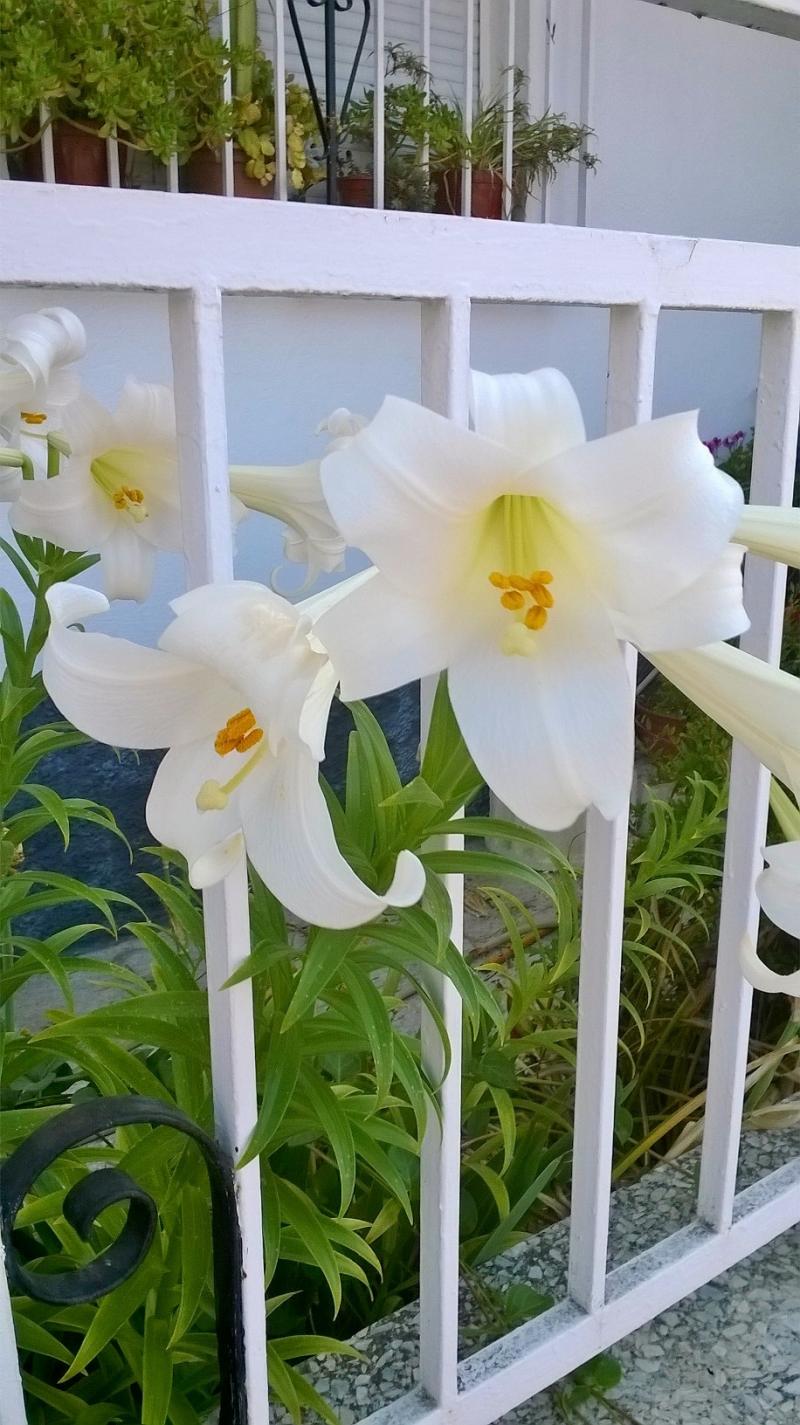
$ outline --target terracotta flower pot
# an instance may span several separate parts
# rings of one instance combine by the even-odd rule
[[[84,127],[78,128],[67,120],[57,118],[52,127],[54,161],[56,182],[65,184],[102,187],[109,186],[106,140],[99,135],[99,123],[89,120],[80,120]],[[21,152],[20,163],[24,178],[29,181],[43,181],[42,144],[37,142]],[[124,183],[127,152],[125,145],[119,144],[120,183]],[[91,128],[96,132],[85,132]]]
[[[476,169],[472,172],[471,216],[498,220],[502,218],[504,185],[501,174],[491,170]],[[444,170],[437,178],[435,212],[460,215],[462,211],[462,174],[460,170]]]
[[[182,170],[182,188],[187,192],[223,195],[223,173],[222,152],[203,147],[193,152]],[[236,146],[233,152],[234,182],[234,196],[251,198],[270,199],[274,196],[274,184],[271,180],[266,186],[246,173],[247,156]]]
[[[338,180],[338,191],[339,205],[358,208],[374,208],[374,181],[372,175],[366,174],[350,174],[340,176]]]

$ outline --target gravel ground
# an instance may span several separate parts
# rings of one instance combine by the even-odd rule
[[[628,1414],[621,1418],[596,1403],[581,1407],[583,1425],[699,1425],[800,1425],[800,1229],[793,1229],[612,1348],[625,1373],[610,1399]],[[306,1364],[308,1376],[341,1417],[342,1425],[351,1425],[415,1386],[417,1365],[417,1308],[411,1305],[353,1338],[363,1355],[361,1362],[328,1359]],[[661,1167],[614,1195],[609,1250],[610,1267],[618,1266],[691,1221],[695,1207],[697,1154]],[[568,1222],[552,1227],[487,1264],[485,1283],[501,1287],[524,1281],[560,1300],[565,1296]],[[738,1187],[742,1189],[794,1157],[799,1146],[796,1132],[747,1133],[743,1139]],[[506,1415],[503,1425],[558,1425],[562,1420],[548,1391]],[[476,1325],[477,1317],[472,1293],[462,1285],[461,1329]],[[287,1418],[277,1405],[272,1414],[274,1425],[285,1425]],[[476,1347],[462,1339],[462,1357]]]

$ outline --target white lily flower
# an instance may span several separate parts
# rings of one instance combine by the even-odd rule
[[[318,775],[328,715],[338,676],[312,633],[309,619],[261,584],[234,582],[197,588],[173,602],[175,617],[154,649],[102,634],[81,632],[67,625],[109,608],[103,594],[72,584],[58,584],[47,595],[52,621],[41,664],[46,689],[63,714],[88,735],[114,746],[169,748],[156,773],[145,813],[151,834],[187,857],[192,886],[203,889],[224,877],[245,848],[256,870],[281,902],[299,918],[332,928],[349,928],[371,920],[389,905],[413,905],[424,890],[425,870],[412,852],[400,852],[391,886],[378,895],[357,877],[339,852]]]
[[[757,876],[755,888],[762,910],[773,923],[791,936],[800,938],[800,841],[790,841],[764,849],[764,858],[768,867]],[[769,969],[758,956],[756,945],[749,935],[743,939],[740,951],[740,964],[745,978],[757,989],[770,993],[783,993],[795,998],[800,997],[800,970],[787,974],[779,974]]]
[[[47,431],[57,429],[63,408],[78,396],[80,379],[69,367],[86,353],[86,337],[83,325],[73,312],[57,307],[22,315],[12,320],[0,337],[0,443],[21,450],[40,467],[44,466],[43,456]],[[2,467],[0,471],[0,502],[12,502],[18,498],[22,485],[22,477],[18,468]]]
[[[151,589],[156,550],[183,550],[178,484],[174,404],[170,389],[128,381],[113,414],[85,393],[65,410],[60,432],[71,450],[64,472],[49,480],[26,481],[11,514],[11,524],[20,533],[42,537],[66,549],[99,551],[106,592],[110,598],[144,600]],[[245,513],[239,501],[231,498],[232,519],[237,520]]]
[[[322,487],[335,521],[350,544],[365,550],[377,568],[371,577],[319,617],[318,632],[340,673],[345,700],[380,693],[446,667],[452,704],[471,753],[488,784],[517,816],[546,830],[569,826],[590,803],[610,818],[623,808],[629,795],[633,757],[629,687],[619,637],[630,639],[641,648],[680,648],[731,636],[748,626],[741,599],[740,553],[729,546],[743,502],[739,486],[719,471],[697,436],[695,414],[673,416],[587,443],[576,394],[562,373],[547,369],[527,375],[473,375],[473,433],[409,401],[388,397],[374,420],[342,450],[322,461]]]
[[[747,505],[742,511],[735,538],[751,552],[767,558],[800,569],[800,508]]]
[[[688,652],[651,655],[653,664],[700,708],[734,738],[742,742],[778,778],[800,796],[800,679],[727,644],[719,644]],[[776,925],[800,937],[800,841],[794,840],[764,850],[767,869],[758,876],[755,888],[763,911]],[[800,995],[800,971],[790,976],[779,976],[760,961],[754,941],[747,935],[739,948],[742,973],[756,989]],[[796,832],[795,822],[785,822],[792,802],[775,787],[782,822]]]
[[[649,654],[650,661],[699,708],[715,721],[731,736],[745,745],[782,782],[800,794],[800,679],[728,644],[714,644],[690,651]]]
[[[235,465],[230,468],[231,491],[246,507],[275,517],[288,526],[283,539],[284,556],[287,562],[305,564],[308,572],[300,593],[309,588],[320,574],[336,572],[344,567],[346,544],[334,522],[323,493],[320,475],[321,460],[317,459],[290,466],[259,466]],[[344,408],[339,408],[317,427],[317,434],[328,433],[331,438],[327,452],[343,449],[366,423],[365,418],[353,414]],[[272,576],[272,587],[277,589],[278,570]]]

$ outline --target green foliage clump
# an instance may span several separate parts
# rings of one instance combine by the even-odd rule
[[[47,105],[51,120],[119,139],[128,148],[147,152],[165,164],[175,154],[182,163],[199,147],[217,148],[231,137],[246,155],[246,172],[266,185],[275,174],[275,113],[273,65],[261,52],[255,27],[246,23],[254,7],[242,1],[235,10],[237,36],[230,47],[215,30],[216,8],[207,0],[76,0],[3,0],[3,21],[0,30],[0,130],[13,153],[41,138],[40,105]],[[315,123],[309,92],[289,75],[286,83],[287,157],[291,184],[296,191],[308,186],[318,176],[306,148]],[[231,74],[233,99],[223,100],[223,81]]]
[[[504,95],[481,101],[469,127],[462,106],[432,88],[430,75],[419,57],[402,45],[387,46],[384,124],[387,200],[392,207],[427,211],[433,208],[441,175],[459,170],[468,163],[475,169],[502,174],[506,117],[510,114],[512,131],[512,184],[514,204],[521,203],[544,177],[554,177],[560,164],[580,158],[592,130],[571,122],[561,113],[533,117],[524,95],[526,76],[519,68],[513,71],[510,99]],[[350,104],[342,129],[343,173],[371,171],[371,155],[374,133],[374,89],[366,89],[361,99]],[[594,156],[583,154],[583,162],[592,167],[596,161]],[[423,154],[428,153],[428,172],[423,165]]]
[[[212,12],[202,0],[138,0],[133,6],[121,0],[4,0],[3,24],[0,33],[0,128],[12,148],[24,147],[40,136],[39,105],[48,105],[53,120],[63,120],[79,128],[99,128],[100,136],[116,135],[129,146],[150,152],[165,163],[174,153],[185,159],[207,129],[225,128],[227,107],[222,100],[222,82],[231,67],[231,53],[211,27]]]

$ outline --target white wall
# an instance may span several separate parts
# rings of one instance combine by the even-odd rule
[[[800,47],[793,42],[671,12],[633,0],[602,0],[596,14],[594,116],[601,166],[589,185],[590,220],[600,226],[800,243]],[[288,462],[307,458],[321,448],[313,432],[320,418],[342,403],[369,415],[388,391],[416,398],[419,390],[419,314],[414,304],[249,298],[230,300],[226,315],[231,460],[243,462]],[[757,366],[759,320],[746,315],[663,314],[656,391],[656,413],[700,407],[702,435],[724,434],[752,420]],[[601,431],[607,333],[606,312],[481,308],[474,313],[474,364],[490,370],[523,369],[547,363],[563,366],[578,387],[592,433]],[[145,380],[170,380],[165,304],[161,298],[0,292],[0,319],[55,300],[72,305],[86,323],[90,340],[85,382],[101,399],[112,400],[129,372]],[[553,56],[553,107],[580,91],[579,48],[574,45],[581,0],[551,0],[557,19]],[[180,568],[177,559],[163,561],[157,598],[141,614],[125,606],[114,609],[114,627],[152,637],[164,623],[166,599],[180,588]],[[238,573],[259,578],[278,559],[279,537],[268,521],[255,515],[240,530]],[[551,220],[574,221],[575,192],[570,178],[561,178],[552,190]],[[545,0],[532,0],[530,53],[541,47]]]

